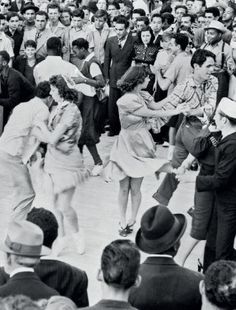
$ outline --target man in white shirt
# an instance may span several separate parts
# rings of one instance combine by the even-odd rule
[[[48,55],[45,60],[41,62],[35,67],[33,72],[36,84],[36,85],[43,81],[48,81],[54,75],[62,75],[68,78],[77,77],[84,77],[76,66],[68,62],[63,60],[61,56],[62,45],[60,39],[56,37],[50,37],[47,42],[47,53]],[[75,89],[81,92],[86,95],[90,96],[91,92],[91,86],[83,83],[78,86],[74,85]]]
[[[50,94],[50,86],[48,82],[41,82],[36,89],[36,97],[27,102],[24,102],[15,107],[4,129],[4,131],[0,139],[0,180],[1,184],[0,193],[0,203],[1,207],[4,207],[4,203],[7,203],[7,207],[11,206],[13,214],[11,214],[13,218],[24,219],[31,207],[35,194],[32,185],[28,169],[26,165],[32,155],[33,155],[40,143],[38,140],[31,135],[35,121],[47,121],[49,114],[48,108],[52,100]],[[6,201],[6,197],[8,198],[12,201]]]

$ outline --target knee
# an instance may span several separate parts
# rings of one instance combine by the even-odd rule
[[[131,190],[130,188],[131,194],[132,196],[141,195],[141,192],[140,187],[134,186],[131,185]]]
[[[120,194],[123,196],[127,196],[129,193],[129,188],[128,187],[126,188],[120,188]]]

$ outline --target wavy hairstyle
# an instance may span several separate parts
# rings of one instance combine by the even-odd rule
[[[130,67],[117,83],[118,88],[122,90],[121,91],[125,93],[131,91],[138,85],[143,83],[145,79],[148,75],[149,74],[147,68],[143,66],[133,66],[131,67]]]
[[[57,88],[60,96],[65,100],[68,101],[75,103],[78,101],[78,92],[74,89],[70,88],[67,83],[67,82],[62,75],[55,75],[51,77],[49,81],[51,85]]]

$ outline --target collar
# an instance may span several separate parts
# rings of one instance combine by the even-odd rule
[[[0,40],[2,40],[6,38],[6,36],[4,32],[0,31]]]
[[[20,267],[18,268],[17,268],[10,273],[10,278],[19,273],[26,272],[30,272],[34,273],[34,269],[33,268],[25,267]]]
[[[194,79],[194,75],[190,75],[189,79],[188,77],[189,85],[194,88],[200,87],[205,84],[205,85],[211,81],[211,77],[209,80],[205,81],[200,84],[196,84],[195,80]]]
[[[157,254],[150,256],[150,258],[154,257],[152,258],[158,257],[165,258],[169,258],[173,259],[174,258],[170,255],[164,254]]]
[[[212,45],[213,44],[208,43],[208,45],[214,48],[214,47],[218,47],[222,45],[223,44],[223,40],[221,38],[221,40],[217,42]]]
[[[123,38],[120,40],[117,36],[118,42],[123,42],[127,40],[129,33],[127,33],[127,35]]]
[[[55,26],[55,29],[62,28],[64,29],[65,27],[59,20],[57,26]],[[51,25],[48,21],[48,25],[47,23],[46,27],[47,28],[51,29]]]
[[[88,61],[95,56],[94,52],[91,52],[84,60],[84,61]]]
[[[130,302],[129,304],[127,301],[122,301],[107,299],[103,299],[99,301],[98,304],[104,306],[101,308],[105,307],[104,308],[108,307],[106,308],[117,308],[124,309],[131,308]]]
[[[10,69],[8,65],[2,73],[0,73],[0,76],[4,77],[2,78],[7,78],[9,74]]]
[[[51,60],[49,61],[54,60],[55,61],[62,60],[62,58],[63,57],[59,56],[48,55],[45,60]]]

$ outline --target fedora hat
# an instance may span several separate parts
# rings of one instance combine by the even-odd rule
[[[147,253],[151,254],[155,254],[162,253],[171,248],[176,242],[180,240],[185,231],[187,223],[186,218],[183,214],[172,214],[167,207],[159,206],[154,206],[146,211],[142,217],[141,222],[141,227],[138,231],[136,235],[136,243],[140,250]]]
[[[32,3],[30,2],[28,3],[26,3],[21,10],[21,14],[23,14],[28,10],[34,10],[35,12],[35,13],[39,11],[39,8]]]
[[[13,221],[9,223],[6,237],[3,243],[0,244],[0,249],[5,252],[21,256],[34,257],[38,257],[50,254],[50,249],[44,246],[43,245],[43,241],[44,237],[43,232],[38,226],[26,220],[20,221]]]
[[[224,26],[221,22],[214,20],[212,21],[211,21],[209,25],[206,28],[205,26],[205,30],[214,29],[221,32],[222,33],[224,33],[226,30]]]

